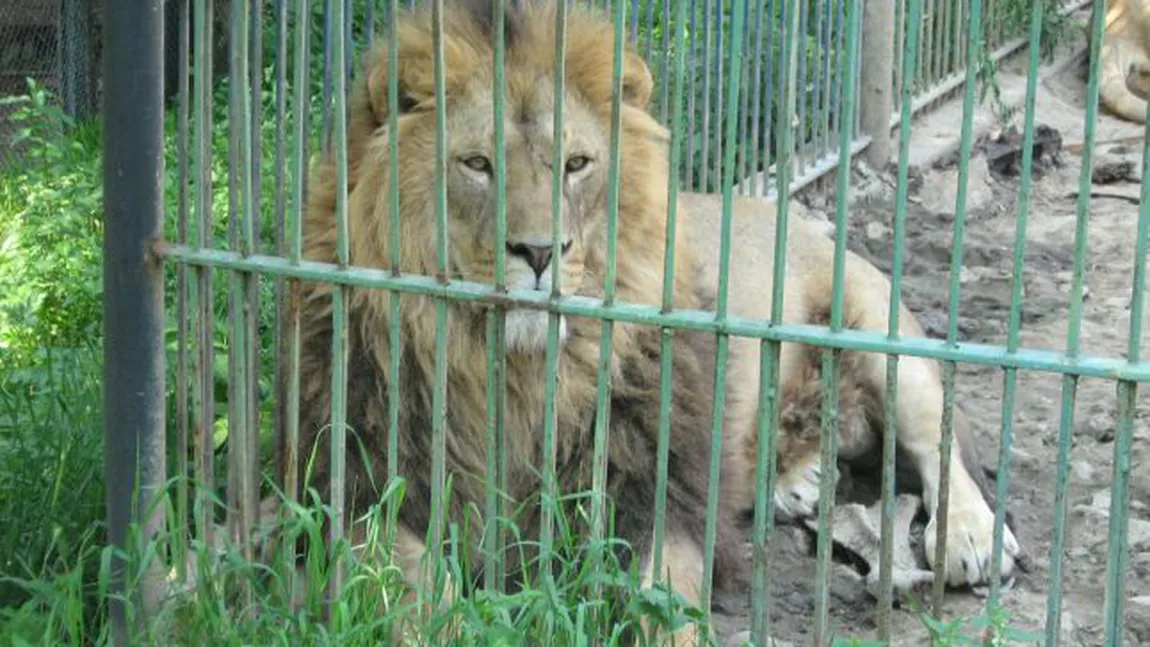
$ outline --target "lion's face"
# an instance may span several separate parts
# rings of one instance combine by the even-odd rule
[[[530,91],[513,97],[506,105],[504,121],[506,173],[506,286],[512,290],[553,291],[552,258],[559,259],[559,293],[568,294],[578,290],[583,282],[585,253],[597,224],[603,220],[609,140],[601,125],[579,98],[569,93],[564,104],[563,163],[561,170],[561,245],[553,246],[553,170],[555,150],[552,83],[542,78]],[[482,80],[473,84],[468,103],[452,108],[448,116],[448,159],[446,179],[452,270],[459,279],[493,283],[495,277],[497,186],[494,175],[495,139],[490,81]],[[506,328],[509,349],[524,352],[540,352],[546,348],[549,315],[545,310],[513,309],[508,312]],[[566,323],[560,319],[560,341],[566,336]]]
[[[490,18],[481,2],[448,12],[443,24],[443,87],[436,81],[431,14],[412,15],[398,25],[397,131],[390,134],[387,48],[377,44],[356,87],[351,106],[348,161],[353,193],[350,199],[352,260],[358,265],[390,266],[389,144],[395,136],[399,162],[398,206],[400,271],[434,275],[437,265],[436,92],[442,90],[446,108],[446,162],[443,174],[447,196],[448,271],[453,279],[494,284],[496,253],[496,208],[494,100]],[[507,14],[503,155],[506,166],[506,285],[510,290],[595,294],[605,279],[606,211],[613,87],[603,69],[613,69],[613,34],[587,11],[573,9],[568,18],[561,162],[555,170],[555,136],[554,5],[526,2]],[[618,289],[645,292],[659,289],[655,273],[662,260],[657,248],[666,191],[665,131],[645,109],[653,84],[648,68],[636,52],[624,52],[621,83],[620,204],[619,243]],[[507,341],[510,352],[541,353],[546,347],[550,315],[541,309],[511,308],[507,314]],[[561,218],[558,245],[553,245],[553,183],[558,175]],[[333,248],[335,239],[330,220],[319,233],[324,245]],[[328,214],[335,210],[334,191],[324,197]],[[551,259],[558,260],[558,286],[553,286]],[[567,338],[567,325],[560,319],[560,342]]]

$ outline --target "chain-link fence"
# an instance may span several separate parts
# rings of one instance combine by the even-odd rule
[[[98,102],[99,55],[98,18],[101,2],[97,0],[0,0],[0,99],[28,93],[30,81],[46,89],[67,114],[80,119],[96,113]],[[12,136],[20,127],[10,118],[15,107],[5,102],[0,108],[0,163],[8,163],[20,157],[21,147],[12,145]]]

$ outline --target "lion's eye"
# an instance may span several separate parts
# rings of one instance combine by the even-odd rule
[[[463,163],[469,168],[477,172],[490,173],[492,169],[490,161],[484,155],[475,155],[464,159]]]
[[[568,159],[565,165],[565,169],[567,173],[572,173],[577,172],[585,168],[590,163],[590,159],[587,156],[577,155]]]

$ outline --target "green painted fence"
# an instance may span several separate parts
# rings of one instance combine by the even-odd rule
[[[353,63],[372,34],[387,39],[393,66],[397,49],[387,18],[402,8],[399,2],[281,1],[262,3],[185,0],[179,44],[187,62],[180,89],[178,226],[155,251],[177,269],[176,450],[195,459],[176,462],[175,518],[195,517],[191,534],[210,540],[215,528],[207,493],[190,487],[188,478],[226,490],[228,535],[245,537],[256,521],[260,497],[259,466],[268,458],[259,434],[269,428],[283,435],[282,486],[293,492],[298,482],[300,325],[290,286],[300,279],[332,282],[334,320],[331,431],[332,479],[339,484],[345,467],[349,287],[390,289],[392,312],[398,312],[400,292],[434,298],[437,353],[433,410],[433,520],[443,518],[446,381],[446,316],[451,300],[530,305],[551,312],[547,358],[548,394],[555,394],[559,313],[602,318],[604,359],[609,354],[613,321],[649,324],[664,329],[663,364],[668,366],[671,329],[703,330],[718,335],[717,398],[725,390],[724,360],[731,335],[760,339],[763,349],[763,403],[774,386],[780,342],[799,342],[824,347],[825,393],[834,394],[839,349],[886,353],[888,384],[896,384],[899,354],[941,360],[948,397],[953,392],[956,362],[1001,366],[1005,376],[994,569],[999,570],[1018,370],[1057,372],[1063,380],[1055,515],[1046,642],[1057,644],[1061,609],[1061,565],[1066,532],[1070,437],[1078,379],[1088,377],[1117,380],[1119,405],[1105,602],[1107,644],[1121,644],[1131,449],[1138,384],[1150,380],[1150,364],[1141,358],[1150,186],[1143,179],[1127,353],[1121,359],[1081,353],[1085,245],[1089,222],[1089,190],[1080,192],[1068,333],[1064,352],[1022,347],[1020,340],[1022,270],[1030,202],[1034,107],[1043,1],[1034,2],[1028,34],[1003,34],[991,20],[1001,0],[905,0],[892,9],[895,29],[867,27],[863,3],[849,0],[622,1],[602,4],[616,24],[616,54],[627,37],[638,43],[657,79],[653,111],[673,132],[671,191],[688,189],[723,193],[723,250],[718,301],[714,313],[671,309],[671,277],[666,274],[662,307],[617,302],[612,277],[602,300],[504,290],[506,225],[505,161],[497,144],[494,165],[498,193],[495,285],[447,280],[446,187],[441,177],[435,184],[437,276],[415,276],[349,265],[347,195],[337,196],[338,263],[303,260],[301,231],[308,162],[324,143],[347,141],[346,94]],[[958,309],[967,195],[957,194],[946,339],[911,339],[898,336],[898,309],[892,306],[886,335],[845,330],[842,313],[850,165],[839,163],[898,131],[898,191],[894,223],[893,294],[901,290],[912,114],[942,93],[961,89],[964,112],[959,162],[960,186],[965,186],[972,148],[977,62],[983,40],[1001,56],[1020,43],[1029,50],[1029,82],[1008,336],[1004,347],[958,341]],[[833,302],[829,327],[782,323],[783,263],[776,263],[772,316],[766,321],[733,316],[726,309],[731,201],[734,194],[789,195],[820,175],[838,169]],[[888,109],[873,132],[862,133],[861,64],[883,33],[893,37]],[[822,479],[815,634],[820,641],[828,637],[829,511],[833,483]],[[880,635],[890,638],[893,460],[883,470],[884,511]],[[212,85],[211,13],[229,10],[231,52],[226,90]],[[768,442],[762,442],[753,542],[762,547],[772,529]],[[765,554],[755,551],[753,633],[758,641],[769,632]],[[1081,187],[1089,186],[1098,98],[1097,65],[1091,66]],[[502,315],[489,316],[489,384],[504,378]],[[609,190],[609,276],[615,276],[619,154],[614,149]],[[601,368],[594,452],[603,457],[609,386]],[[545,488],[554,488],[554,402],[549,397],[543,441],[552,464],[543,466]],[[705,571],[712,571],[717,496],[709,497]],[[212,176],[212,158],[224,154],[218,121],[227,120],[227,179]],[[388,460],[394,474],[398,409],[391,389]],[[498,446],[500,397],[489,394],[489,442]],[[109,468],[122,483],[136,483],[125,461],[142,451],[129,449]],[[334,487],[332,536],[342,535],[343,489]],[[837,420],[824,423],[823,459],[833,461]],[[442,167],[446,155],[445,114],[439,110],[435,158]],[[130,123],[143,107],[120,104],[106,118]],[[218,426],[227,424],[227,465],[216,465]],[[227,328],[220,332],[214,324],[220,290],[226,290]],[[951,397],[946,398],[943,465],[952,443]],[[656,527],[662,529],[667,476],[665,463],[657,475],[661,488]],[[545,512],[541,542],[545,556],[554,540],[554,520]],[[778,250],[786,246],[787,201],[779,203]],[[334,147],[340,182],[346,187],[347,149]],[[400,375],[399,354],[392,354],[388,377],[394,384]],[[109,176],[109,195],[124,195],[124,180]],[[164,482],[161,469],[142,472],[142,483]],[[775,421],[764,415],[759,437],[770,440]],[[502,29],[496,31],[496,70],[503,64]],[[988,607],[999,605],[998,578],[992,578]],[[436,87],[443,91],[442,51],[437,52]],[[227,203],[218,205],[216,183],[227,181]],[[392,137],[390,178],[395,182],[399,167]],[[140,429],[108,424],[110,438]],[[393,121],[399,96],[394,84],[388,90]],[[501,460],[493,448],[487,469],[498,474]],[[227,341],[226,367],[218,361],[219,338]],[[884,456],[893,457],[895,434],[887,434]],[[663,370],[662,394],[670,397],[670,370]],[[560,183],[554,183],[552,207],[559,215]],[[487,511],[500,505],[491,482]],[[499,558],[488,551],[488,571],[496,572]],[[889,426],[894,412],[892,395],[884,405]],[[400,330],[393,325],[389,342],[398,347]],[[109,356],[110,369],[132,360]],[[111,377],[108,389],[125,388],[119,377]],[[127,11],[110,14],[109,20],[129,20]],[[561,231],[558,215],[552,228],[556,245]],[[660,419],[664,447],[670,421]],[[331,584],[334,595],[344,586],[338,576]],[[668,235],[673,236],[676,213],[672,207]],[[933,592],[941,603],[942,579]],[[393,219],[399,196],[391,194]],[[140,10],[158,4],[139,0]]]

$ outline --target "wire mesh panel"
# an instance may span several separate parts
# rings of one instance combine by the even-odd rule
[[[23,95],[30,91],[29,80],[49,91],[62,94],[70,114],[76,114],[78,106],[86,103],[86,85],[90,62],[86,55],[87,23],[84,19],[81,3],[55,0],[8,0],[0,3],[0,97]],[[8,122],[13,106],[0,106],[0,136],[9,141],[15,133],[16,125]],[[8,161],[12,154],[6,145],[2,161]],[[67,22],[62,19],[62,9],[68,11],[72,20]]]
[[[610,636],[622,616],[626,630],[653,631],[663,607],[671,629],[705,627],[717,583],[737,560],[733,517],[739,504],[750,517],[750,638],[760,645],[772,634],[770,550],[777,512],[803,497],[817,531],[811,635],[817,645],[830,642],[836,472],[841,441],[850,452],[852,388],[867,388],[869,423],[881,438],[878,638],[893,642],[896,449],[909,447],[923,480],[936,613],[948,579],[988,585],[988,611],[1002,606],[1002,573],[1017,567],[1018,547],[1006,517],[1019,371],[1050,372],[1064,379],[1057,486],[1065,486],[1076,383],[1085,376],[1118,382],[1118,414],[1104,607],[1108,645],[1124,640],[1130,464],[1138,386],[1150,378],[1141,354],[1149,215],[1145,178],[1137,227],[1127,350],[1124,358],[1084,354],[1080,344],[1091,160],[1098,95],[1097,47],[1093,47],[1065,351],[1027,347],[1021,335],[1023,271],[1031,202],[1041,3],[1028,21],[1029,74],[1016,234],[1012,246],[1007,336],[1003,346],[960,341],[959,314],[967,193],[956,192],[945,339],[929,339],[902,302],[914,100],[930,88],[963,71],[959,187],[967,183],[972,153],[977,61],[996,37],[992,3],[906,0],[897,12],[894,70],[900,131],[889,279],[848,249],[851,157],[867,143],[859,134],[861,54],[867,40],[862,2],[787,0],[562,2],[536,7],[507,2],[369,3],[340,0],[227,3],[228,59],[213,61],[218,0],[179,2],[181,70],[176,125],[180,155],[176,226],[161,254],[178,268],[176,561],[237,539],[244,562],[263,560],[283,574],[273,591],[321,614],[331,635],[353,632],[365,617],[376,641],[402,624],[401,603],[412,603],[423,636],[495,625],[574,644]],[[957,441],[955,376],[958,363],[1002,368],[1004,387],[994,504],[978,497]],[[782,196],[829,167],[837,170],[833,237],[814,234],[790,200],[739,200],[744,196]],[[1058,498],[1045,641],[1058,643],[1066,499]],[[806,406],[804,490],[794,486],[794,406]],[[251,573],[235,582],[240,607],[258,606],[267,589]],[[450,616],[460,595],[488,601],[513,588],[514,602]],[[799,402],[792,372],[801,347],[816,393]],[[959,566],[953,537],[972,532],[978,564]],[[285,522],[268,544],[261,528],[275,516]],[[396,598],[400,576],[415,589],[415,601]],[[274,460],[277,477],[264,484],[259,468]],[[634,604],[627,593],[661,590]]]

